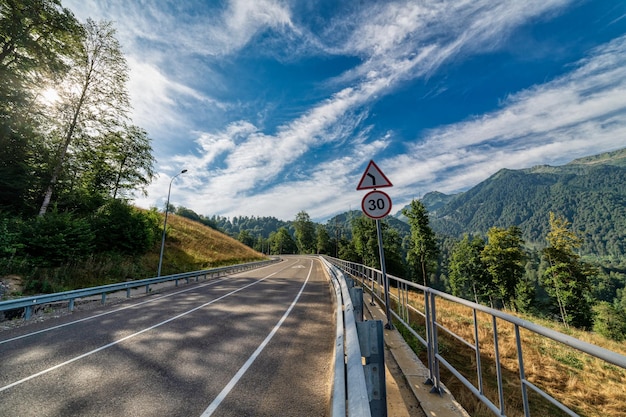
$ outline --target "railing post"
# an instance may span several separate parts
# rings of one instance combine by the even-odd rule
[[[497,378],[498,390],[501,414],[505,415],[504,409],[505,409],[503,388],[502,373],[499,352],[499,346],[497,324],[496,317],[492,315],[492,320],[494,343],[494,350],[496,366]]]
[[[518,357],[518,363],[520,376],[522,395],[523,404],[525,417],[530,417],[530,414],[527,391],[525,373],[523,356],[522,343],[520,334],[519,325],[515,324],[515,334],[517,347]]]
[[[438,353],[438,334],[436,322],[436,310],[435,293],[429,293],[431,299],[430,303],[431,311],[431,332],[433,339],[432,347],[433,353],[433,367],[434,385],[432,389],[431,388],[431,393],[436,393],[442,395],[443,391],[441,387],[440,375],[439,368],[439,361],[437,357]]]

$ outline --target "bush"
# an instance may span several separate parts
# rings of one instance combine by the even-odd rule
[[[120,200],[111,200],[97,211],[92,221],[93,226],[96,236],[96,247],[99,252],[116,252],[133,256],[142,254],[152,247],[158,238],[160,221],[157,213],[141,211]]]
[[[594,321],[593,330],[603,336],[616,341],[621,341],[626,339],[626,312],[618,309],[608,302],[603,301],[594,306],[595,319]]]
[[[80,218],[76,218],[70,213],[58,213],[56,209],[43,216],[38,217],[25,223],[22,233],[21,240],[24,247],[24,253],[31,258],[36,266],[49,267],[55,267],[69,262],[83,259],[92,253],[94,246],[94,234],[88,221]]]

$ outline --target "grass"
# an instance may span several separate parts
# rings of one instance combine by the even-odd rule
[[[595,417],[626,417],[626,370],[600,360],[557,342],[524,329],[520,329],[525,373],[527,379],[582,416]],[[502,373],[505,414],[513,417],[524,416],[514,325],[497,318],[498,346]],[[496,407],[500,406],[497,380],[492,317],[483,313],[477,313],[478,335],[485,395]],[[438,333],[439,353],[477,388],[478,382],[475,351],[440,329]],[[440,324],[473,345],[474,333],[472,310],[467,307],[441,299],[437,299],[437,319]],[[481,417],[494,415],[482,402],[442,365],[440,369],[443,382],[471,416]],[[626,356],[626,344],[615,342],[594,333],[564,328],[557,323],[517,314],[521,318]],[[544,416],[557,417],[567,415],[529,389],[528,394],[532,416]],[[411,313],[409,320],[412,327],[425,339],[424,319],[416,313]],[[427,363],[426,350],[404,329],[403,334],[409,336],[409,344],[423,361]],[[423,294],[410,292],[409,303],[423,312]]]
[[[81,261],[54,268],[33,268],[26,265],[15,269],[20,270],[11,277],[21,276],[22,288],[14,290],[12,296],[33,294],[45,292],[57,292],[153,277],[157,275],[161,243],[160,234],[159,239],[146,254],[136,257],[130,257],[118,254],[98,254]],[[171,214],[168,217],[168,223],[161,275],[167,275],[265,259],[264,255],[244,245],[235,239],[215,230],[186,218]]]

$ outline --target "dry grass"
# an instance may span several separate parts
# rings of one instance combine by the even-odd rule
[[[582,416],[626,417],[626,370],[600,360],[535,333],[521,329],[524,368],[527,379]],[[514,327],[511,323],[497,319],[498,345],[503,377],[505,412],[507,416],[524,416],[519,373],[518,356]],[[483,313],[478,313],[478,334],[485,395],[499,408],[492,317]],[[474,329],[471,309],[439,298],[437,304],[438,323],[474,345]],[[475,352],[439,329],[439,341],[440,353],[471,382],[478,388]],[[442,366],[442,379],[444,383],[472,416],[493,416],[492,412]],[[525,316],[519,317],[626,356],[626,345],[608,340],[594,333],[563,328],[560,324]],[[535,393],[528,389],[532,416],[559,416],[565,414]],[[423,312],[423,294],[411,293],[410,304]],[[423,328],[423,319],[416,315],[411,317],[411,321],[418,329]],[[425,362],[425,353],[419,352]]]
[[[264,255],[254,250],[234,239],[209,227],[180,216],[169,214],[168,219],[168,227],[164,252],[162,271],[163,275],[204,269],[226,265],[254,261],[264,259]],[[158,247],[142,258],[142,264],[158,266],[158,260],[161,243],[159,239]]]
[[[19,282],[9,295],[16,296],[35,293],[64,291],[156,276],[158,267],[161,243],[161,234],[149,252],[136,258],[112,253],[100,254],[56,268],[37,268],[32,271],[25,266],[23,276],[15,276]],[[265,259],[264,255],[244,245],[238,241],[220,232],[186,218],[170,214],[168,218],[168,231],[166,239],[162,269],[162,275],[186,272]],[[32,286],[33,281],[38,286]]]

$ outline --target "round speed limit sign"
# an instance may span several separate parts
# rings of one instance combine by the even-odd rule
[[[362,211],[369,217],[373,219],[380,219],[386,216],[390,213],[392,206],[391,198],[385,193],[381,191],[374,190],[365,195],[362,201]]]

